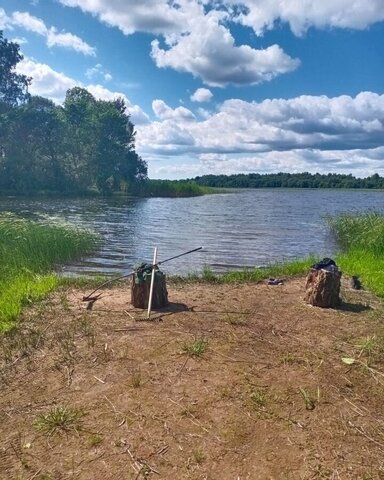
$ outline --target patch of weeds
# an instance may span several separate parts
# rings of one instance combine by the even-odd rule
[[[270,405],[271,401],[271,397],[270,393],[266,387],[251,386],[253,387],[250,390],[248,404],[252,412],[256,413],[257,417],[264,420],[269,419],[274,417],[274,413]]]
[[[52,436],[57,433],[68,432],[75,432],[76,433],[81,430],[82,424],[82,419],[84,415],[83,411],[79,409],[66,406],[55,406],[48,411],[49,412],[39,414],[34,421],[35,428],[47,435]]]
[[[251,390],[250,397],[251,401],[253,405],[256,409],[260,409],[265,407],[267,402],[267,393],[265,389],[260,387],[256,387]]]
[[[99,434],[93,434],[88,437],[87,442],[90,447],[95,447],[101,444],[103,440],[103,437]]]
[[[192,357],[201,357],[206,351],[208,347],[208,342],[205,338],[200,338],[191,343],[187,343],[183,345],[183,351]]]
[[[310,411],[314,409],[319,402],[320,400],[320,389],[318,386],[316,394],[307,389],[307,390],[300,387],[299,386],[299,391],[303,399],[305,404],[305,408]]]
[[[205,461],[206,457],[206,456],[202,448],[197,448],[192,451],[193,458],[196,464],[199,465],[200,465]]]
[[[138,370],[134,370],[131,375],[131,386],[134,388],[139,388],[142,384],[142,377],[140,369],[136,369]]]

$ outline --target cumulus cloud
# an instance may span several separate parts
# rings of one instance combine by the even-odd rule
[[[382,0],[356,0],[352,1],[347,0],[242,0],[243,10],[233,19],[253,28],[256,34],[260,35],[266,30],[272,30],[278,21],[288,23],[292,31],[297,35],[303,35],[311,26],[321,29],[332,27],[343,28],[364,29],[377,22],[384,20],[384,10]],[[230,0],[225,2],[227,5],[236,6],[239,2]]]
[[[68,76],[63,73],[53,70],[49,65],[45,64],[39,63],[29,58],[24,58],[17,66],[17,72],[26,75],[31,76],[33,80],[29,90],[32,95],[39,95],[50,99],[60,105],[64,100],[67,90],[76,86],[84,87],[93,95],[98,99],[107,100],[112,100],[119,97],[123,98],[127,107],[127,112],[131,115],[131,119],[134,124],[146,124],[149,120],[147,114],[137,105],[132,104],[125,94],[111,91],[101,85],[95,84],[91,84],[85,85]]]
[[[171,119],[176,121],[181,120],[187,121],[194,120],[195,118],[194,114],[186,108],[181,106],[174,109],[171,108],[162,100],[155,99],[152,103],[152,108],[155,114],[159,119],[164,120],[169,120]]]
[[[213,95],[211,91],[209,89],[203,88],[198,88],[190,97],[192,101],[197,102],[208,102],[212,99]]]
[[[376,152],[377,156],[370,158],[369,165],[384,166],[384,96],[371,92],[362,92],[353,98],[345,95],[331,98],[324,96],[302,96],[287,100],[283,99],[266,100],[261,102],[251,102],[235,99],[225,101],[216,112],[199,119],[173,117],[175,111],[158,99],[154,107],[160,121],[138,127],[137,144],[138,150],[143,157],[168,155],[200,158],[206,168],[221,164],[224,174],[228,164],[233,171],[245,170],[249,164],[250,171],[262,168],[265,172],[270,162],[270,171],[292,171],[294,165],[298,172],[310,165],[317,168],[322,166],[328,171],[357,168],[367,160],[367,152]],[[231,164],[225,162],[231,160]]]
[[[0,12],[0,26],[2,23],[8,28],[12,28],[16,26],[45,37],[48,48],[59,47],[70,49],[85,55],[95,56],[96,50],[87,43],[77,36],[71,33],[65,32],[58,32],[55,27],[47,27],[43,21],[39,18],[31,15],[27,12],[21,12],[17,11],[13,12],[11,17],[6,16],[5,11],[1,9]]]
[[[174,42],[162,48],[158,39],[151,42],[151,55],[157,66],[162,68],[170,67],[178,71],[191,73],[196,77],[200,77],[204,83],[210,86],[217,86],[221,87],[230,84],[240,85],[255,84],[270,80],[281,74],[289,72],[297,68],[300,63],[298,59],[293,59],[288,55],[276,44],[263,49],[255,49],[247,45],[236,46],[234,38],[227,27],[221,24],[223,14],[213,11],[206,14],[201,14],[189,22],[189,31],[172,40]]]
[[[186,13],[176,3],[163,0],[142,0],[139,2],[136,0],[59,0],[61,4],[70,7],[78,7],[83,11],[98,17],[103,22],[111,26],[117,27],[125,34],[131,34],[137,31],[158,34],[170,33],[179,31],[181,26],[187,21]]]

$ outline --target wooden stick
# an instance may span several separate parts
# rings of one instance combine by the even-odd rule
[[[153,291],[155,274],[155,268],[157,257],[157,248],[156,246],[154,250],[153,265],[151,273],[151,278],[150,291],[148,305],[147,319],[151,318],[150,317],[152,304]]]

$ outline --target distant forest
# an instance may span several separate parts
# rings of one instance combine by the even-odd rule
[[[206,175],[197,177],[191,180],[202,186],[208,187],[229,188],[330,188],[375,189],[384,189],[384,177],[375,174],[366,178],[356,178],[350,174],[350,175],[329,173],[330,174],[313,174],[307,172],[303,173],[291,173],[261,174],[253,173],[249,174],[221,175]]]
[[[94,192],[106,194],[119,191],[126,191],[147,178],[147,165],[135,151],[135,131],[122,98],[111,101],[97,100],[85,89],[78,87],[68,90],[63,106],[58,106],[48,99],[38,96],[32,96],[27,92],[32,79],[16,73],[15,67],[23,58],[19,51],[19,44],[5,40],[0,30],[0,192],[18,194],[43,193],[81,194]]]

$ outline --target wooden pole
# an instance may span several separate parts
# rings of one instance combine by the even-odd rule
[[[156,246],[154,250],[153,265],[151,273],[151,278],[150,291],[149,295],[148,306],[147,319],[151,318],[150,317],[152,304],[153,291],[155,275],[155,268],[157,257],[157,248]]]

